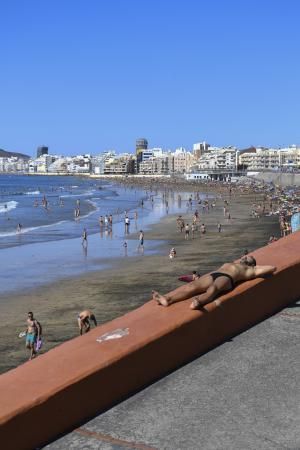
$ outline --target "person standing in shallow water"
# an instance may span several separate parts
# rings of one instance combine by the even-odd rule
[[[144,245],[144,234],[143,230],[140,230],[139,239],[139,248],[143,249]]]
[[[82,238],[82,244],[85,248],[86,247],[88,242],[87,241],[87,232],[86,228],[83,229]]]

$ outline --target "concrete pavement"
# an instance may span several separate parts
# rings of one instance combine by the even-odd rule
[[[123,449],[204,450],[296,450],[300,450],[300,390],[298,384],[300,372],[300,300],[292,306],[228,341],[148,387],[76,429],[67,435],[44,447],[48,450],[76,449],[119,450]],[[120,372],[120,384],[123,376]]]

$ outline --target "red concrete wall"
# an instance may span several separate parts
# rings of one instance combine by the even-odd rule
[[[206,306],[203,311],[193,311],[189,309],[190,299],[165,308],[161,307],[151,301],[128,314],[94,329],[89,333],[59,346],[34,360],[4,374],[0,378],[0,441],[4,449],[32,449],[69,430],[84,420],[109,407],[131,393],[224,341],[225,339],[238,333],[269,316],[300,297],[300,231],[266,247],[259,249],[253,253],[257,260],[257,264],[276,265],[278,269],[276,273],[267,279],[258,279],[246,282],[236,287],[234,291],[220,297],[222,305],[217,308],[213,302]],[[129,328],[129,334],[119,339],[98,343],[95,338],[118,328]]]

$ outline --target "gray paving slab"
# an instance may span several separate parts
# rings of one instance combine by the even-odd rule
[[[194,450],[300,450],[300,391],[298,382],[300,374],[300,301],[290,307],[221,345],[102,414],[67,435],[45,447],[46,450],[75,449],[119,450],[127,449]]]

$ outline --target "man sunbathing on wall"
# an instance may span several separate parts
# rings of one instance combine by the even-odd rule
[[[245,281],[275,273],[276,267],[272,266],[256,266],[256,261],[254,257],[246,255],[241,258],[240,263],[225,263],[216,271],[209,274],[206,274],[184,286],[178,288],[166,295],[161,295],[156,291],[152,291],[153,299],[159,304],[163,306],[169,306],[170,304],[185,300],[194,296],[194,298],[190,306],[191,309],[199,309],[208,303],[212,302],[219,294],[231,291],[238,282]],[[215,300],[217,307],[221,301]]]

